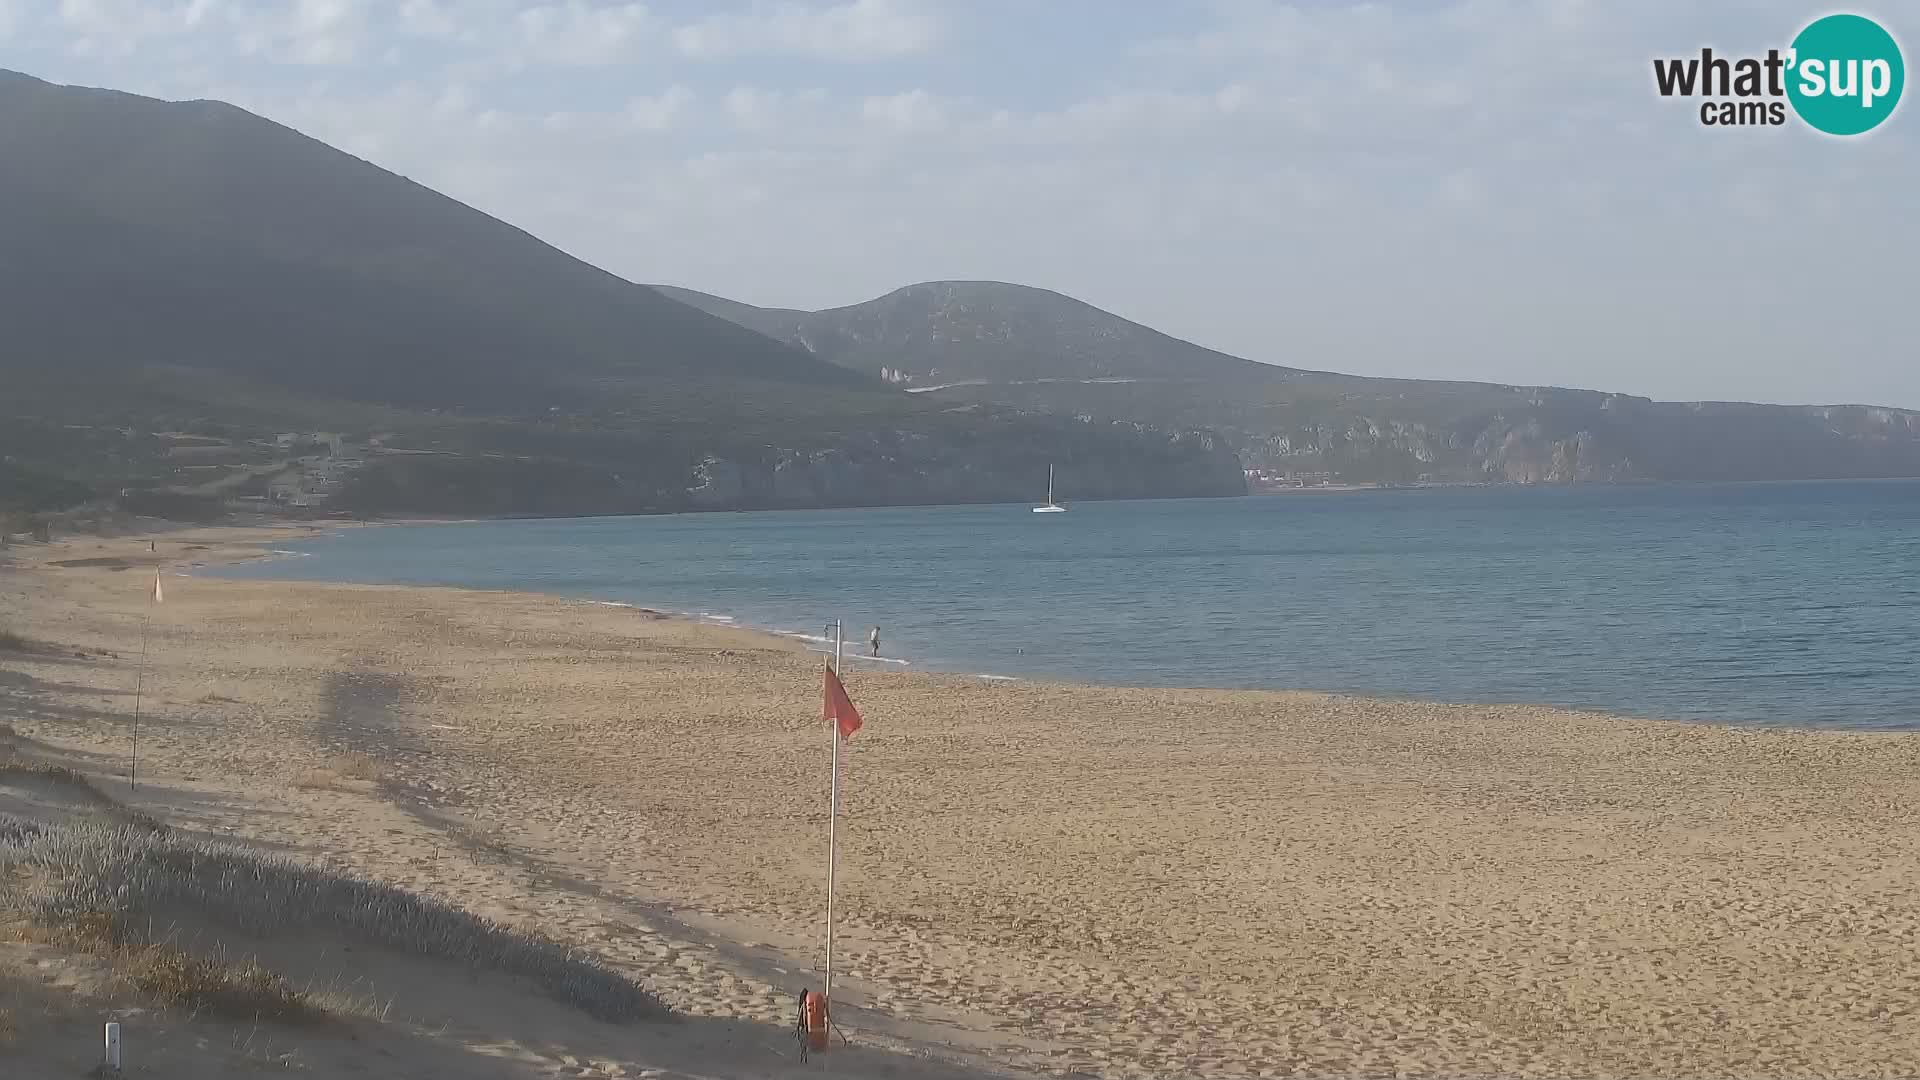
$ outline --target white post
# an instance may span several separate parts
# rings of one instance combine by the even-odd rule
[[[837,718],[830,718],[828,723],[832,748],[832,764],[830,774],[829,873],[827,900],[827,925],[824,993],[830,1009],[832,980],[832,964],[834,933],[833,904],[837,856],[836,838],[838,783],[837,776],[840,753],[840,736]],[[839,677],[842,660],[843,624],[837,619],[834,625],[834,656],[833,667],[835,676]]]
[[[149,590],[141,627],[140,654],[132,722],[132,753],[129,777],[130,789],[137,788],[138,747],[145,670],[148,652],[148,634],[154,603],[155,590],[160,586],[160,566],[156,563],[153,587]],[[157,541],[153,549],[157,551]]]
[[[105,1027],[105,1046],[104,1063],[107,1068],[116,1072],[122,1069],[121,1025],[116,1022],[106,1022]]]

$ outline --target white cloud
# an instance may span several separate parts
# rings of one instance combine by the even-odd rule
[[[940,104],[922,88],[903,93],[865,98],[862,104],[862,115],[870,124],[895,132],[935,132],[944,126],[945,114]]]
[[[144,42],[183,35],[208,23],[221,10],[215,0],[156,0],[150,3],[139,0],[61,0],[56,10],[56,21],[72,35],[68,48],[75,56],[117,58],[132,55]]]
[[[430,107],[434,113],[445,116],[458,116],[466,114],[472,110],[473,99],[466,86],[457,83],[444,86]]]
[[[409,33],[430,38],[453,39],[462,35],[460,17],[447,5],[440,0],[404,0],[398,10],[398,20],[402,29]]]
[[[1001,123],[1001,127],[1022,128],[1041,138],[1078,142],[1133,143],[1167,138],[1200,139],[1219,136],[1230,130],[1244,130],[1258,110],[1258,93],[1246,82],[1237,82],[1209,92],[1125,91],[1079,100],[1060,109],[1013,116]],[[1269,115],[1265,122],[1278,122],[1277,116]]]
[[[1223,88],[1214,95],[1214,103],[1222,112],[1231,113],[1239,111],[1253,104],[1257,95],[1249,86],[1243,83],[1236,83]]]
[[[656,134],[671,131],[677,126],[694,100],[692,92],[685,87],[676,85],[657,95],[632,97],[622,109],[608,111],[555,111],[538,118],[538,125],[543,131],[588,136],[608,140],[618,139],[636,133]]]
[[[583,0],[569,0],[562,4],[547,4],[525,8],[513,20],[519,50],[530,60],[567,66],[596,66],[612,64],[630,56],[656,32],[656,20],[643,3],[605,5],[588,3]]]
[[[694,100],[694,94],[685,86],[676,85],[657,95],[630,98],[626,106],[627,118],[636,129],[649,132],[662,132],[670,130],[676,126]]]
[[[350,62],[357,53],[363,12],[359,0],[299,0],[282,32],[286,54],[296,62],[312,64],[336,64]]]
[[[727,93],[722,102],[727,115],[738,125],[749,130],[757,130],[770,125],[777,107],[778,96],[749,87],[735,87]]]
[[[930,48],[940,37],[940,22],[930,11],[908,0],[851,0],[822,9],[789,2],[741,13],[714,14],[673,31],[673,44],[682,54],[693,57],[722,57],[787,54],[834,60],[870,60],[918,54]]]
[[[57,9],[59,20],[75,32],[85,35],[181,32],[201,24],[216,9],[212,0],[176,0],[172,2],[143,2],[139,0],[61,0]]]
[[[786,139],[810,135],[825,135],[820,126],[826,119],[824,108],[828,100],[826,92],[818,88],[794,91],[776,90],[750,86],[738,86],[729,91],[722,100],[723,110],[738,128],[746,131],[771,135]]]
[[[1436,197],[1443,204],[1457,208],[1465,208],[1479,206],[1485,197],[1484,183],[1476,170],[1469,168],[1460,168],[1452,171],[1440,178],[1435,190]]]
[[[270,4],[236,0],[60,0],[56,13],[58,23],[70,36],[67,50],[77,56],[105,59],[124,59],[165,44],[173,62],[185,56],[254,56],[305,65],[340,65],[356,60],[364,31],[366,10],[363,0],[282,0]]]

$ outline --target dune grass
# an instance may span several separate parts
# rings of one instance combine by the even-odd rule
[[[62,926],[29,925],[21,936],[62,947],[80,950],[108,959],[121,983],[158,1004],[232,1018],[311,1022],[339,1009],[326,1008],[332,1001],[323,1002],[252,959],[229,963],[223,957],[196,955],[169,941],[132,941],[117,920],[100,914]]]
[[[73,790],[103,813],[121,823],[151,831],[164,829],[162,825],[149,815],[126,807],[107,793],[87,775],[69,767],[36,760],[22,755],[16,743],[17,735],[10,725],[0,723],[0,777],[19,776],[65,786]]]
[[[587,954],[388,884],[323,869],[216,840],[134,826],[76,823],[48,826],[0,815],[0,901],[18,910],[33,926],[109,942],[121,950],[156,944],[135,940],[134,926],[170,912],[188,911],[212,924],[261,937],[312,932],[332,934],[399,952],[530,978],[557,999],[605,1021],[620,1022],[665,1016],[666,1008],[654,995]],[[157,987],[195,987],[201,996],[231,993],[256,1002],[299,992],[220,964],[216,972],[187,959],[157,954],[145,962]]]
[[[167,1004],[202,1009],[220,1015],[258,1017],[283,1020],[310,1019],[323,1014],[306,994],[252,959],[234,965],[194,955],[170,944],[155,943],[135,948],[119,965],[130,986]]]

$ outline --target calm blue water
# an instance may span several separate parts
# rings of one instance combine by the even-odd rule
[[[233,576],[437,584],[520,589],[731,617],[745,625],[812,634],[837,615],[855,639],[880,623],[886,655],[920,668],[1127,684],[1320,689],[1448,700],[1546,703],[1657,717],[1878,728],[1920,728],[1920,482],[1539,490],[1465,489],[1313,494],[1223,500],[1081,503],[1066,515],[1036,516],[1020,505],[497,522],[352,530],[300,546],[308,555],[237,568]]]

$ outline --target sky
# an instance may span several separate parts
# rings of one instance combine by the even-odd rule
[[[1369,3],[1250,0],[653,0],[0,0],[0,65],[51,80],[171,99],[225,99],[453,196],[630,280],[684,285],[760,305],[818,308],[856,303],[918,280],[991,279],[1051,288],[1181,337],[1260,361],[1362,374],[1577,386],[1663,398],[1920,405],[1920,312],[1911,265],[1920,237],[1920,103],[1907,103],[1873,134],[1838,140],[1801,127],[1703,128],[1694,105],[1654,93],[1654,57],[1765,54],[1829,8],[1784,0],[1397,0]],[[1911,50],[1920,39],[1920,6],[1847,8],[1880,19]]]

